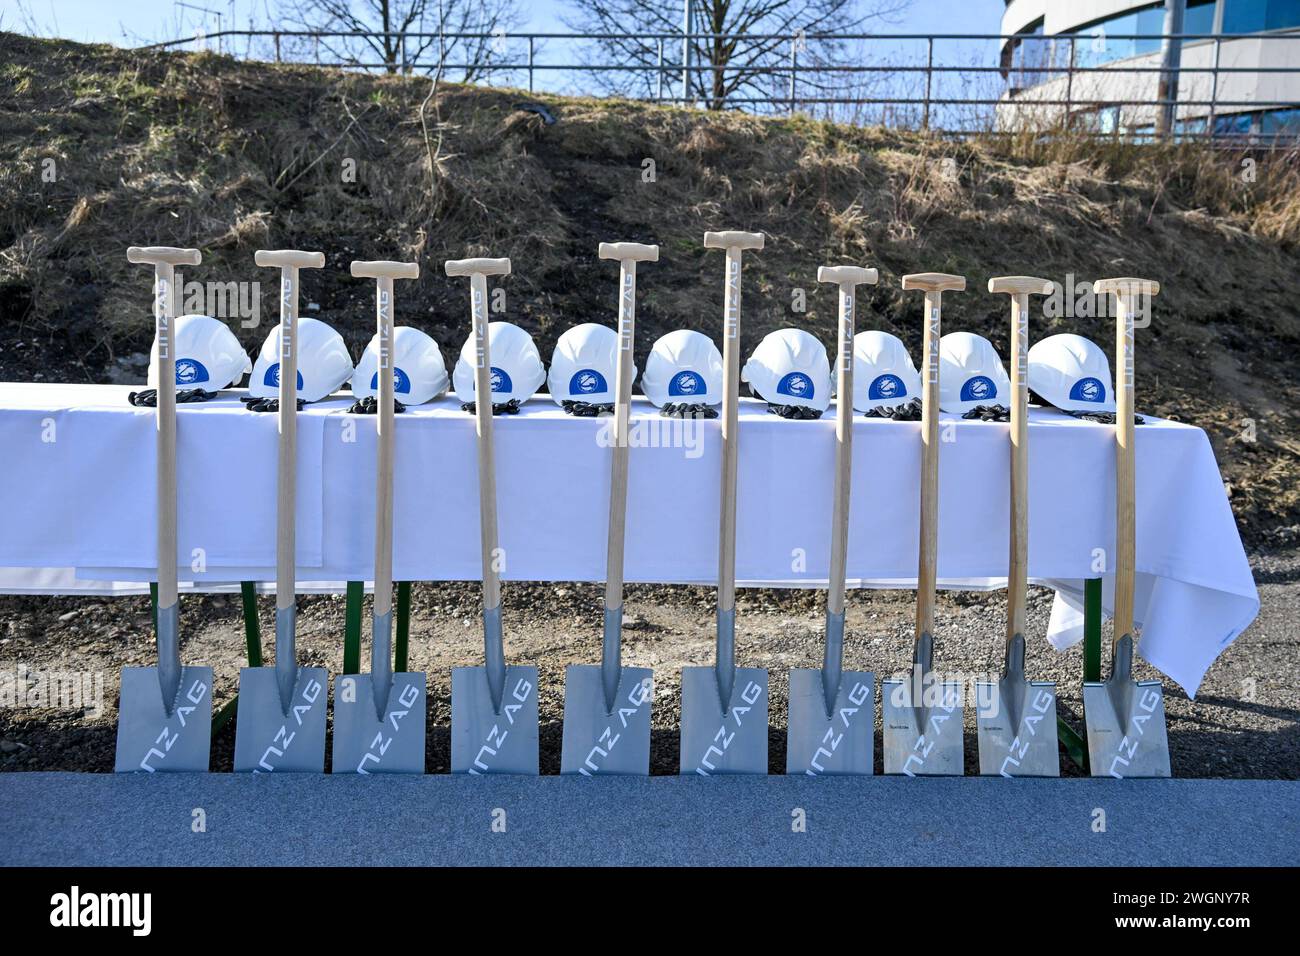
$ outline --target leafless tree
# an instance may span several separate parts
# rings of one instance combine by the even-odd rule
[[[404,70],[437,71],[441,64],[458,64],[464,68],[454,71],[442,70],[443,75],[467,82],[482,78],[504,56],[503,35],[523,22],[517,0],[284,0],[280,22],[295,24],[303,29],[331,32],[345,31],[365,35],[319,38],[319,46],[339,62],[357,66],[377,64],[389,74]],[[472,39],[454,36],[462,33],[480,34]]]
[[[843,78],[838,72],[818,69],[843,64],[858,51],[856,45],[840,40],[803,40],[808,34],[860,32],[872,21],[887,21],[909,5],[910,0],[691,0],[690,33],[697,37],[689,42],[664,40],[664,86],[681,96],[680,77],[684,52],[689,52],[692,67],[685,99],[718,110],[745,99],[780,97],[789,80],[792,54],[799,58],[799,83],[808,95],[834,89]],[[644,39],[624,39],[618,34],[645,33],[682,33],[685,7],[683,0],[570,0],[571,11],[564,21],[576,31],[602,35],[591,47],[589,61],[645,68],[596,76],[610,92],[650,94],[661,83],[658,43]]]

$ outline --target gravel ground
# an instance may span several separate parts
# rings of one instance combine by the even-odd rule
[[[1262,601],[1261,615],[1212,666],[1194,702],[1170,682],[1164,686],[1174,776],[1300,779],[1300,549],[1252,556]],[[119,667],[152,663],[153,648],[147,599],[0,596],[0,671],[87,671],[103,680],[103,712],[0,707],[0,771],[59,770],[110,772],[113,764]],[[541,772],[559,773],[564,665],[599,662],[601,588],[592,584],[508,584],[504,592],[508,660],[540,666]],[[652,666],[656,672],[652,773],[677,773],[681,666],[712,662],[714,594],[708,587],[631,586],[627,592],[624,661],[629,666]],[[784,772],[788,669],[820,664],[824,600],[822,592],[748,589],[738,592],[739,663],[769,668],[770,770]],[[478,584],[429,583],[413,587],[410,668],[427,672],[427,772],[448,771],[451,667],[481,663]],[[999,669],[1006,605],[1000,594],[952,592],[939,596],[937,666],[973,677]],[[909,662],[914,606],[912,592],[850,592],[846,667],[876,671],[878,682]],[[244,648],[239,596],[211,595],[182,600],[183,660],[214,666],[216,707],[235,696]],[[342,670],[343,596],[300,597],[299,652],[303,663]],[[1056,680],[1062,716],[1081,731],[1081,647],[1058,654],[1038,639],[1030,645],[1029,676]],[[1045,634],[1052,592],[1031,589],[1029,634]],[[211,769],[228,772],[233,765],[234,723],[214,740]],[[978,767],[974,710],[966,708],[966,772]],[[273,600],[263,597],[260,604],[264,643],[270,645]],[[877,773],[881,770],[879,705],[877,701]],[[1139,660],[1138,677],[1159,676]],[[1062,773],[1080,774],[1067,758]]]

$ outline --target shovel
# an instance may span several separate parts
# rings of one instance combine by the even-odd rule
[[[1134,412],[1134,331],[1132,313],[1135,300],[1159,294],[1158,282],[1133,278],[1118,278],[1095,282],[1095,293],[1116,295],[1116,347],[1119,372],[1116,408],[1116,560],[1111,678],[1103,682],[1085,682],[1083,694],[1090,767],[1092,776],[1131,777],[1171,777],[1171,769],[1162,689],[1159,680],[1135,682],[1131,674],[1134,645],[1134,596],[1136,563]]]
[[[1058,777],[1060,771],[1057,733],[1055,684],[1049,681],[1027,681],[1024,674],[1026,598],[1028,558],[1028,429],[1028,295],[1047,295],[1054,289],[1050,280],[1016,276],[989,279],[989,292],[1010,294],[1012,309],[1012,339],[1015,357],[1012,367],[1012,400],[1010,412],[1011,462],[1010,506],[1011,524],[1008,581],[1008,615],[1004,669],[998,682],[978,682],[976,695],[982,704],[977,714],[977,734],[981,775]]]
[[[838,366],[836,420],[836,463],[824,657],[822,669],[792,669],[790,675],[786,774],[873,774],[874,765],[874,676],[871,672],[842,671],[845,618],[845,585],[851,479],[854,312],[856,285],[877,283],[878,270],[847,266],[819,268],[818,281],[838,284],[839,297]]]
[[[945,290],[964,291],[964,277],[938,273],[904,275],[902,288],[924,290],[927,321],[924,332],[922,383],[922,463],[920,505],[920,535],[916,626],[912,669],[908,678],[882,681],[884,767],[886,774],[925,775],[961,775],[963,771],[963,713],[960,683],[941,681],[932,669],[934,616],[938,541],[938,451],[939,347],[941,328],[941,295]]]
[[[295,522],[297,438],[297,366],[298,272],[304,268],[322,268],[326,262],[322,252],[256,251],[256,265],[281,269],[280,298],[280,369],[278,422],[279,440],[277,474],[275,668],[251,667],[241,668],[234,762],[235,772],[322,772],[324,768],[329,676],[324,668],[299,668],[296,661],[295,630],[296,619]]]
[[[377,321],[380,356],[379,368],[377,426],[376,514],[371,675],[347,674],[336,676],[332,768],[334,773],[424,773],[425,758],[426,685],[424,672],[393,673],[392,610],[393,474],[394,467],[393,280],[419,278],[418,264],[387,261],[352,261],[350,268],[352,276],[377,279]],[[286,375],[281,373],[282,390]]]
[[[491,385],[491,367],[487,311],[487,275],[509,275],[510,259],[477,258],[445,262],[446,275],[471,277],[471,322],[476,345],[475,398],[478,463],[485,661],[484,667],[461,667],[452,669],[452,720],[451,773],[495,774],[539,774],[538,668],[505,665],[504,654],[500,576],[504,556],[498,544]]]
[[[723,398],[721,420],[722,453],[716,651],[714,667],[685,667],[682,673],[682,705],[679,771],[683,774],[766,774],[768,768],[767,671],[762,668],[737,668],[735,661],[735,549],[738,448],[737,435],[741,301],[741,256],[744,249],[762,250],[765,240],[763,234],[730,231],[705,233],[704,247],[726,249]]]
[[[627,441],[633,371],[636,269],[637,261],[658,262],[658,246],[633,243],[601,243],[597,251],[601,259],[617,259],[620,264],[619,336],[616,376],[616,401],[614,414],[602,661],[600,666],[569,665],[566,672],[561,774],[604,774],[649,775],[650,717],[654,675],[650,668],[621,668],[621,628],[623,609],[623,576],[629,449]]]
[[[173,348],[174,274],[176,265],[199,265],[201,258],[198,250],[167,247],[128,248],[128,262],[155,266],[154,306],[159,365],[156,413],[157,578],[158,596],[156,617],[158,665],[154,667],[124,667],[121,673],[119,719],[115,760],[115,772],[196,772],[209,770],[212,668],[180,665],[179,636],[175,376],[175,353]]]

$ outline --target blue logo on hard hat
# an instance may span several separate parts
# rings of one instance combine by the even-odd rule
[[[278,388],[280,383],[280,362],[269,365],[264,376],[264,385],[269,387]],[[303,390],[304,384],[301,371],[297,371],[297,380],[296,384],[297,390]]]
[[[600,372],[593,369],[581,369],[572,376],[569,385],[569,394],[591,394],[609,391],[606,380]]]
[[[788,373],[779,382],[776,389],[777,393],[791,396],[796,398],[809,399],[813,398],[815,392],[812,380],[805,374],[797,371]]]
[[[394,367],[394,391],[398,393],[409,393],[411,389],[409,377],[400,367]],[[379,387],[377,370],[372,377],[370,385],[371,390],[377,392]]]
[[[192,358],[183,358],[177,360],[175,364],[175,384],[180,385],[191,385],[209,380],[209,374],[205,366],[197,360]]]
[[[1098,403],[1105,403],[1105,387],[1097,378],[1085,377],[1076,382],[1069,393],[1069,398],[1076,401]]]
[[[510,376],[503,370],[495,366],[490,369],[491,392],[510,393],[513,389],[512,382]]]
[[[977,375],[967,380],[963,385],[960,391],[960,401],[982,401],[995,397],[997,390],[993,382],[987,376]]]
[[[879,376],[869,385],[868,398],[874,400],[888,400],[907,396],[906,387],[900,378],[892,374],[886,373]]]
[[[668,385],[668,396],[692,396],[705,394],[707,390],[703,377],[693,370],[684,370],[673,376]]]

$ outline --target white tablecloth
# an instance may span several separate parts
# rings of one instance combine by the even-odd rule
[[[154,566],[153,411],[127,405],[127,387],[0,383],[0,510],[5,526],[0,546],[0,589],[39,592],[120,589],[105,582],[148,581]],[[1137,432],[1138,618],[1144,625],[1142,656],[1192,693],[1218,653],[1255,618],[1259,600],[1209,443],[1200,428],[1150,418]],[[608,419],[572,419],[541,395],[515,416],[496,417],[500,535],[506,580],[603,580],[609,479]],[[273,580],[276,416],[248,412],[230,391],[214,402],[179,406],[180,571],[201,587],[238,580]],[[833,409],[820,421],[787,421],[768,414],[760,402],[744,401],[740,417],[737,577],[742,585],[823,587],[827,573],[834,454]],[[1082,637],[1076,610],[1083,580],[1108,570],[1114,541],[1114,429],[1036,408],[1030,420],[1030,577],[1059,589],[1051,637],[1059,647]],[[630,582],[713,583],[716,578],[720,433],[717,420],[694,425],[661,418],[640,400],[633,409],[628,513],[626,577]],[[394,574],[398,580],[476,579],[480,574],[474,419],[447,397],[396,418]],[[374,417],[346,415],[349,400],[338,398],[309,406],[299,415],[298,577],[319,585],[369,578],[373,567]],[[944,587],[1002,587],[1007,567],[1009,445],[1006,425],[946,418],[941,425],[939,574]],[[914,587],[917,558],[919,424],[858,418],[854,425],[854,471],[848,573],[852,587]]]

